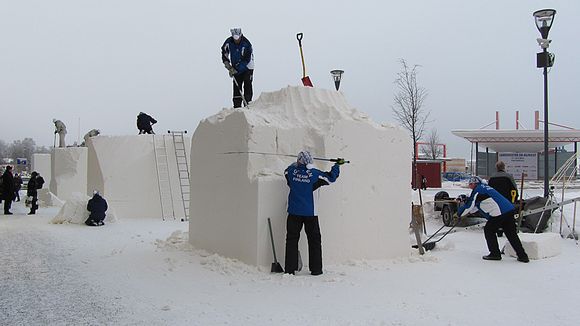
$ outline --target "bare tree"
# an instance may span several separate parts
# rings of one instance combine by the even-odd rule
[[[397,87],[397,92],[394,97],[394,102],[392,109],[395,119],[402,124],[405,129],[409,131],[413,141],[413,158],[414,176],[416,173],[417,143],[422,137],[425,129],[425,125],[428,121],[429,113],[422,107],[427,96],[427,92],[424,88],[419,86],[417,82],[417,74],[418,64],[410,68],[404,59],[399,59],[402,67],[396,78],[395,83]]]
[[[441,144],[437,129],[432,129],[428,136],[426,141],[427,143],[426,153],[429,158],[431,159],[435,159],[439,158],[443,156],[443,150],[440,145]]]

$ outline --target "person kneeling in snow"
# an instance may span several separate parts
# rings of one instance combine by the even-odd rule
[[[499,228],[503,228],[505,234],[509,242],[516,252],[518,257],[517,260],[526,263],[530,261],[518,236],[514,216],[515,208],[512,203],[496,190],[483,183],[479,177],[475,176],[470,178],[469,183],[469,187],[472,191],[465,204],[459,206],[457,213],[459,217],[479,211],[481,216],[488,220],[484,228],[485,239],[490,253],[482,258],[485,260],[501,260],[501,254],[496,234]]]
[[[285,177],[290,188],[288,199],[288,208],[286,244],[285,253],[285,272],[293,275],[298,268],[298,245],[301,229],[304,224],[308,241],[309,259],[309,268],[312,275],[319,275],[323,273],[322,268],[322,260],[321,237],[318,218],[315,214],[313,192],[322,186],[327,185],[333,182],[339,177],[340,171],[339,165],[344,164],[345,160],[340,160],[332,166],[331,171],[325,172],[318,170],[312,166],[313,160],[309,151],[303,151],[298,154],[297,161],[289,166],[285,171]]]
[[[89,217],[85,222],[86,225],[91,226],[100,226],[104,225],[104,220],[106,215],[105,213],[108,207],[106,200],[102,197],[101,197],[99,192],[96,189],[93,194],[93,197],[89,200],[87,205],[87,209],[90,213]]]

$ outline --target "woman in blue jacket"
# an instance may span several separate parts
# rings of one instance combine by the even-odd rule
[[[330,171],[324,172],[313,167],[313,160],[311,154],[307,151],[303,151],[298,154],[297,161],[289,166],[285,171],[285,177],[290,188],[288,199],[288,210],[285,258],[285,273],[294,274],[298,267],[298,243],[303,224],[304,226],[308,241],[309,261],[309,268],[312,275],[318,275],[322,274],[322,260],[321,237],[318,218],[315,212],[313,192],[322,186],[327,185],[333,182],[338,178],[340,171],[339,165],[344,164],[344,160],[340,160],[333,165]]]
[[[496,234],[499,228],[503,228],[506,237],[516,252],[518,261],[528,263],[529,259],[518,236],[514,217],[515,207],[510,201],[494,189],[482,183],[482,181],[478,176],[470,177],[469,186],[472,191],[465,204],[459,206],[457,214],[461,217],[479,211],[480,215],[488,220],[484,228],[485,239],[490,253],[482,258],[485,260],[501,260],[501,254]]]

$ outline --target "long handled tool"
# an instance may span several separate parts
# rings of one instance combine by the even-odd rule
[[[459,216],[458,218],[448,231],[447,231],[438,239],[434,241],[430,242],[428,241],[431,239],[441,231],[445,226],[445,224],[426,240],[422,243],[422,247],[426,250],[431,250],[435,248],[436,243],[440,241],[452,231],[460,221],[460,220]],[[414,245],[411,247],[415,248],[418,248],[418,245]]]
[[[271,240],[274,261],[271,266],[271,272],[274,273],[282,273],[285,271],[284,270],[280,264],[277,260],[277,259],[274,242],[270,218],[267,218],[268,222],[269,232]]]
[[[305,64],[304,59],[302,47],[302,43],[301,42],[303,37],[303,33],[299,33],[296,35],[299,45],[299,46],[301,58],[303,70],[303,78],[301,79],[304,86],[310,87],[314,87],[310,79],[306,74]]]
[[[242,99],[244,107],[246,107],[248,106],[248,102],[246,100],[243,92],[242,89],[239,84],[235,77],[236,76],[232,76],[233,81],[237,88],[240,93],[240,95]]]
[[[291,157],[296,158],[296,155],[287,154],[269,153],[265,152],[249,151],[228,151],[230,152],[225,152],[220,154],[258,154],[263,155],[278,156]],[[346,164],[351,163],[350,161],[342,159],[343,158],[323,158],[313,157],[313,160],[336,162],[334,163],[344,160],[345,165]]]

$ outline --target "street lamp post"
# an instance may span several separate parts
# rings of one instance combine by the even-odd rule
[[[543,10],[538,10],[533,13],[536,25],[542,37],[537,39],[538,43],[543,50],[541,53],[537,53],[537,68],[543,68],[544,82],[544,197],[548,197],[549,193],[549,160],[548,143],[549,139],[548,106],[548,67],[553,67],[553,56],[548,51],[548,47],[551,42],[548,38],[549,31],[552,25],[556,11],[553,9],[541,9]]]
[[[345,71],[341,70],[335,69],[337,70],[333,70],[330,72],[333,78],[335,85],[336,90],[338,91],[340,86],[341,78],[341,77],[344,72]]]

